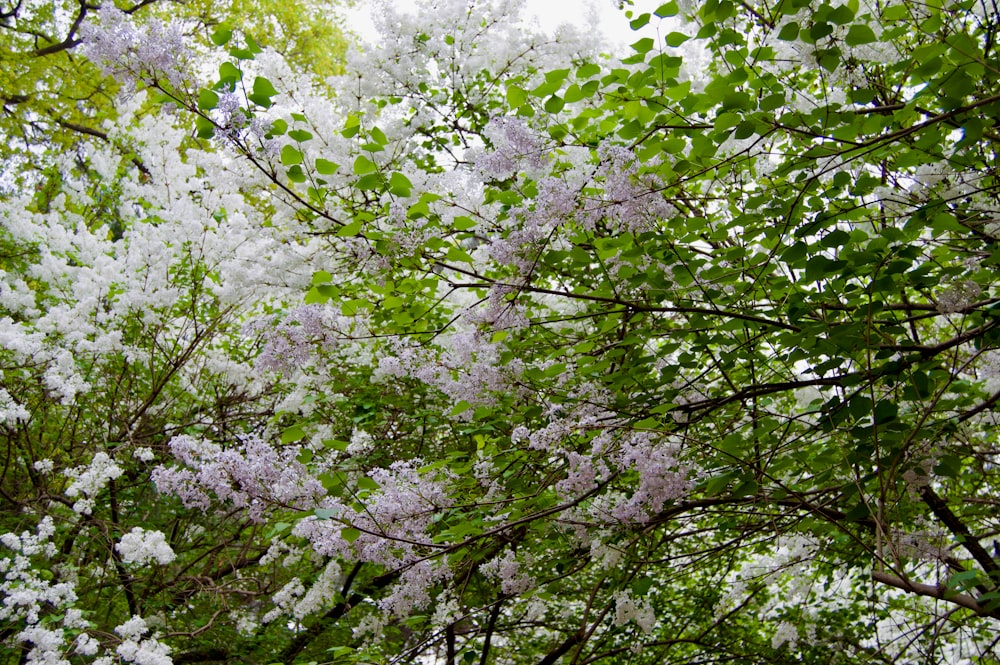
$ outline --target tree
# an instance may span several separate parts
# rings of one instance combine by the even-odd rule
[[[0,74],[0,129],[6,139],[0,153],[4,161],[5,188],[34,185],[38,180],[56,176],[58,169],[50,169],[52,154],[84,150],[82,139],[108,141],[104,123],[116,121],[115,99],[120,90],[117,82],[102,75],[92,62],[77,53],[82,31],[100,6],[85,2],[28,3],[17,1],[0,10],[0,53],[5,66]],[[324,77],[338,72],[347,41],[333,23],[330,11],[305,1],[284,2],[279,5],[257,1],[165,3],[149,0],[117,6],[126,14],[154,26],[170,20],[191,46],[204,53],[213,32],[237,23],[284,54],[297,67]]]
[[[619,61],[581,34],[535,35],[516,22],[516,3],[439,3],[419,17],[384,10],[381,45],[351,56],[345,75],[322,83],[237,32],[215,33],[230,56],[206,82],[174,48],[137,60],[136,42],[115,37],[128,18],[110,14],[90,32],[88,53],[140,86],[114,131],[134,147],[143,169],[98,144],[92,161],[115,192],[118,232],[87,216],[98,202],[67,173],[44,211],[29,197],[5,200],[2,412],[8,453],[1,487],[5,503],[3,636],[8,661],[245,662],[760,662],[997,662],[997,440],[996,117],[1000,118],[995,8],[982,3],[738,3],[714,1],[630,14],[633,29],[659,25]],[[160,115],[136,114],[152,98],[166,106]]]

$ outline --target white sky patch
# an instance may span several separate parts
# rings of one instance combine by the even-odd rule
[[[553,33],[560,25],[569,24],[584,29],[598,29],[605,36],[609,49],[620,55],[628,55],[627,46],[646,36],[657,38],[657,19],[638,32],[631,30],[625,11],[630,9],[634,16],[653,11],[666,0],[635,0],[634,6],[619,11],[614,0],[574,0],[570,3],[557,0],[525,0],[525,22],[532,26],[539,27]],[[369,42],[378,40],[371,15],[375,3],[363,2],[345,11],[344,18],[348,27],[364,41]],[[416,12],[416,0],[392,0],[393,7],[411,12]],[[666,23],[658,26],[661,33],[666,28]],[[669,31],[677,28],[671,21]]]

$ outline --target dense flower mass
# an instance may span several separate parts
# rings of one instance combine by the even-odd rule
[[[600,45],[601,32],[531,26],[520,0],[374,3],[378,40],[351,48],[333,69],[311,71],[303,54],[320,52],[305,17],[272,0],[176,7],[187,18],[169,21],[156,0],[129,7],[20,4],[2,22],[37,62],[10,70],[27,79],[44,61],[95,77],[71,102],[81,117],[54,122],[45,82],[6,90],[0,132],[20,105],[32,106],[21,132],[4,138],[23,149],[0,181],[0,506],[0,661],[48,665],[212,663],[756,663],[996,662],[1000,603],[996,542],[1000,326],[996,244],[1000,217],[998,24],[987,3],[964,1],[622,3],[634,38],[622,52]],[[266,44],[247,28],[259,4],[280,6]],[[80,134],[72,144],[36,142],[50,124]]]
[[[127,85],[132,86],[148,77],[163,78],[174,88],[181,88],[190,74],[187,70],[188,50],[181,27],[177,24],[154,21],[144,26],[139,26],[122,11],[113,5],[105,3],[100,7],[98,23],[86,23],[81,29],[86,55],[104,68],[105,72],[118,78]]]
[[[155,562],[161,565],[169,564],[174,560],[176,555],[165,539],[164,534],[158,531],[146,531],[140,527],[134,527],[130,532],[122,536],[121,541],[114,546],[125,563],[145,564]]]
[[[186,506],[207,511],[216,501],[246,510],[251,519],[262,520],[267,512],[277,507],[308,509],[316,506],[325,493],[325,489],[296,458],[299,451],[295,446],[279,451],[266,442],[252,436],[244,437],[237,449],[227,450],[216,444],[184,435],[173,438],[169,444],[172,453],[183,466],[177,467],[159,467],[153,471],[153,480],[160,492],[176,494]]]

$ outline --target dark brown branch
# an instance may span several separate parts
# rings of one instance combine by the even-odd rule
[[[921,496],[932,512],[948,529],[952,533],[986,573],[995,581],[1000,573],[1000,567],[997,563],[986,551],[964,523],[954,514],[943,499],[928,485],[921,489]]]
[[[800,327],[780,321],[741,312],[698,307],[673,307],[651,306],[618,298],[551,289],[529,285],[507,284],[491,281],[472,283],[448,283],[453,288],[488,288],[496,286],[506,286],[520,291],[550,295],[572,299],[618,305],[635,312],[660,313],[696,314],[729,318],[751,322],[795,332],[802,332]],[[439,261],[438,266],[473,277],[482,278],[479,274]]]
[[[454,665],[456,652],[455,635],[454,624],[449,624],[446,629],[446,665]]]
[[[182,665],[188,663],[195,663],[227,660],[231,656],[228,652],[218,648],[206,648],[208,649],[194,650],[180,653],[172,657],[174,665]]]
[[[503,600],[501,599],[495,603],[491,611],[486,629],[486,632],[482,648],[482,652],[480,660],[480,665],[486,665],[490,649],[491,640],[500,611]]]
[[[978,615],[1000,619],[1000,611],[994,610],[987,610],[973,597],[965,594],[950,592],[945,585],[931,585],[913,582],[881,571],[872,571],[872,580],[915,594],[940,599],[970,609]]]
[[[42,57],[73,48],[81,43],[81,40],[75,36],[87,14],[88,10],[96,8],[87,4],[85,0],[81,0],[78,13],[65,38],[60,42],[36,50],[31,54],[35,57]]]
[[[57,118],[54,120],[59,126],[76,132],[94,137],[105,141],[109,141],[107,134],[99,130],[65,120]]]
[[[546,655],[537,665],[552,665],[561,657],[566,653],[574,646],[582,641],[584,637],[584,632],[582,628],[581,630],[575,632],[571,635],[553,650]]]
[[[993,406],[1000,400],[1000,391],[997,391],[986,400],[970,410],[964,413],[958,418],[958,422],[963,422],[986,410],[990,409]]]

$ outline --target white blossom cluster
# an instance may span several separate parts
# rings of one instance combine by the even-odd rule
[[[26,421],[30,418],[30,412],[21,404],[14,399],[7,390],[0,388],[0,422],[11,425]]]
[[[55,526],[51,516],[45,516],[40,521],[35,532],[7,533],[0,535],[0,543],[11,555],[0,559],[0,572],[3,576],[0,586],[0,622],[10,626],[23,622],[23,627],[16,635],[16,641],[31,646],[26,655],[27,663],[51,665],[70,665],[66,655],[70,646],[71,634],[87,628],[88,624],[83,618],[81,611],[74,607],[77,600],[75,586],[68,582],[54,582],[43,566],[37,566],[32,559],[36,557],[45,559],[56,555],[56,546],[51,540],[55,533]],[[87,638],[82,638],[81,646],[88,644]]]
[[[652,630],[656,622],[655,612],[648,598],[644,597],[637,598],[627,590],[621,590],[614,593],[615,612],[614,619],[614,625],[621,626],[633,621],[644,633],[649,634]]]
[[[69,498],[81,497],[74,504],[73,509],[80,514],[90,515],[95,505],[95,501],[98,494],[108,483],[122,475],[123,470],[106,452],[99,452],[94,455],[89,465],[76,467],[65,471],[65,475],[72,481],[65,493]]]
[[[115,546],[123,561],[128,564],[144,565],[155,562],[161,565],[166,565],[172,562],[176,556],[162,532],[153,530],[147,531],[140,527],[134,527],[130,532],[123,535],[121,539]]]
[[[963,311],[975,303],[982,294],[982,286],[970,280],[964,280],[953,283],[938,293],[936,297],[938,311],[942,313],[955,313]]]
[[[172,665],[172,660],[169,655],[171,648],[159,641],[156,634],[144,638],[150,631],[146,620],[139,616],[133,616],[131,619],[115,628],[115,632],[123,639],[116,649],[116,653],[122,661],[139,665]],[[95,661],[94,665],[111,665],[114,660],[110,657],[104,657]]]

